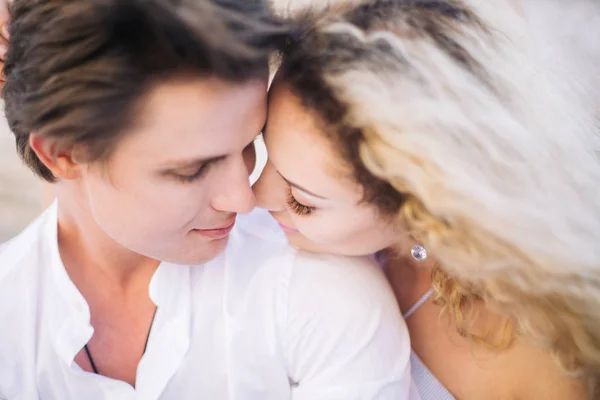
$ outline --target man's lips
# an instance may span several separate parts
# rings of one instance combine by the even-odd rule
[[[226,237],[230,233],[233,228],[235,224],[235,217],[233,219],[224,224],[220,227],[209,229],[194,229],[193,232],[197,233],[204,236],[214,239],[220,239]]]

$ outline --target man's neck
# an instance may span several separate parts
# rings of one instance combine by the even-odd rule
[[[81,202],[70,201],[71,198],[62,199],[59,193],[58,200],[58,245],[63,263],[71,279],[79,289],[83,292],[81,285],[94,284],[98,286],[103,285],[113,292],[120,292],[124,294],[131,292],[137,292],[141,287],[147,292],[149,283],[160,262],[133,252],[114,241],[98,226],[90,212]]]

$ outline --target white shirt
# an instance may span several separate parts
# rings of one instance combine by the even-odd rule
[[[418,399],[410,375],[410,345],[406,326],[400,315],[394,298],[381,271],[365,259],[309,255],[292,249],[266,212],[257,211],[246,217],[240,216],[225,252],[207,264],[196,266],[161,264],[152,279],[149,292],[157,310],[147,349],[139,364],[135,389],[127,383],[83,371],[73,359],[93,335],[88,305],[67,274],[60,258],[57,242],[57,207],[55,203],[24,232],[0,248],[0,399],[20,400],[39,399],[111,399],[232,399],[236,400],[381,399]]]

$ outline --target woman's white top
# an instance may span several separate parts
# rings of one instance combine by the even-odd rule
[[[246,217],[240,216],[226,250],[211,262],[196,266],[161,264],[151,281],[148,293],[158,308],[146,351],[138,367],[135,388],[124,382],[85,372],[74,363],[74,357],[93,336],[88,304],[68,276],[60,258],[57,242],[57,207],[55,203],[21,234],[0,248],[0,399],[59,399],[63,400],[178,399],[306,400],[311,399],[417,399],[418,395],[410,377],[410,344],[406,325],[400,315],[393,295],[381,271],[367,259],[309,255],[301,253],[288,246],[283,235],[265,212],[256,211]]]
[[[438,380],[421,360],[417,354],[413,351],[410,356],[412,377],[422,400],[455,400],[455,398]]]

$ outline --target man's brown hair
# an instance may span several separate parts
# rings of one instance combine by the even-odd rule
[[[53,138],[57,151],[79,143],[87,148],[86,161],[92,162],[107,157],[122,133],[135,123],[136,111],[142,98],[155,85],[174,78],[213,76],[235,83],[268,76],[268,57],[286,37],[286,27],[270,15],[262,0],[16,0],[12,7],[11,37],[5,66],[6,84],[3,91],[9,125],[16,137],[17,151],[24,161],[37,175],[50,182],[55,180],[53,174],[38,158],[29,145],[29,136],[34,133]]]

